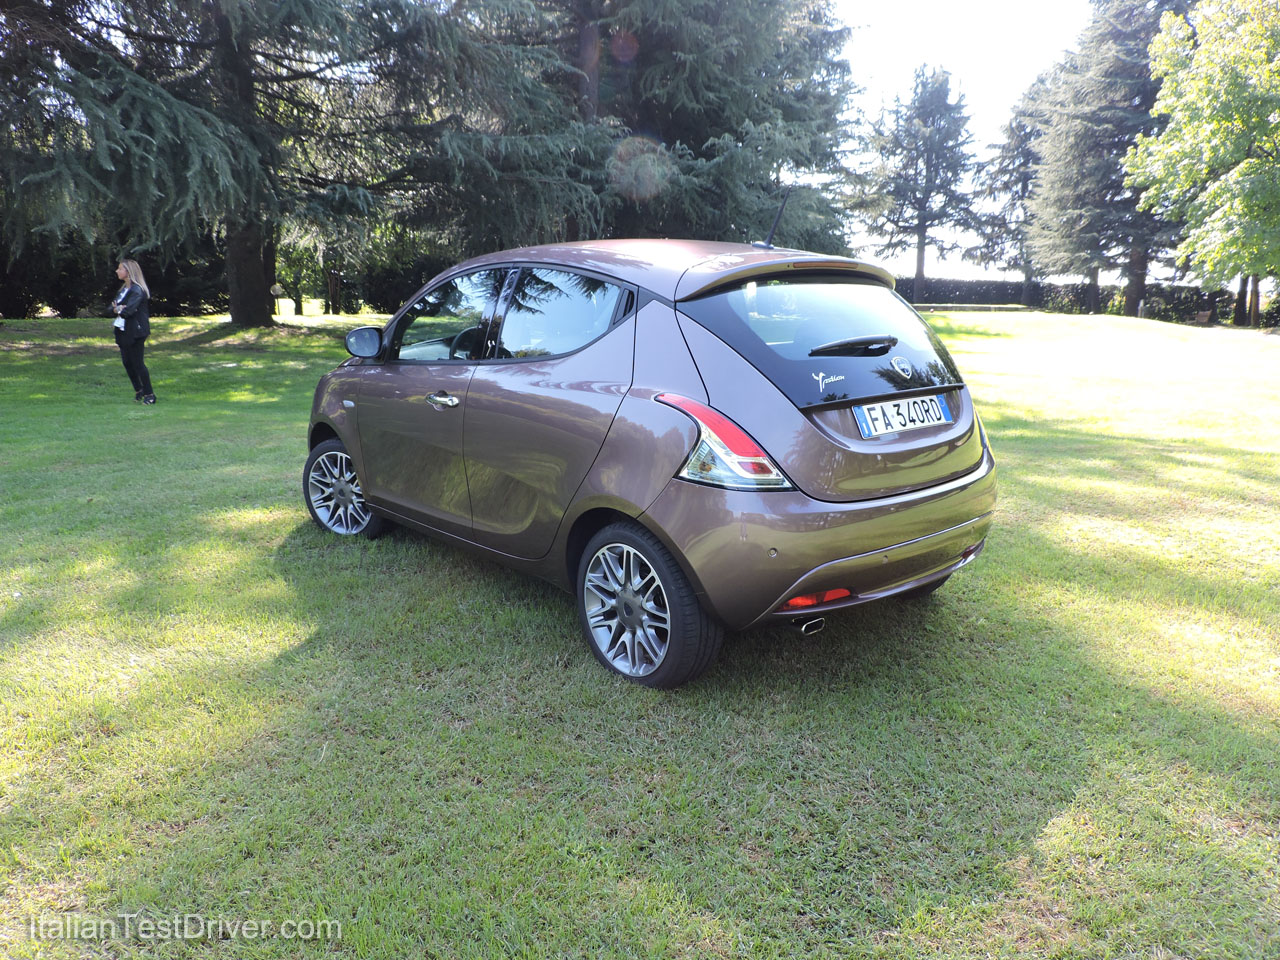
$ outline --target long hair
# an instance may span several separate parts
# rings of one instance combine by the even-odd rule
[[[131,259],[126,259],[119,262],[125,268],[128,274],[129,280],[121,289],[124,289],[131,283],[140,287],[149,300],[150,292],[140,267],[138,263]]]

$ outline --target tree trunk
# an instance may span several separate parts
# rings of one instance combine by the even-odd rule
[[[1099,267],[1092,267],[1086,276],[1085,303],[1085,311],[1089,314],[1097,314],[1101,312],[1099,281]]]
[[[1129,316],[1138,316],[1139,305],[1145,297],[1145,289],[1149,258],[1149,254],[1145,247],[1136,245],[1130,248],[1128,259],[1127,279],[1124,297],[1124,315]]]
[[[913,290],[913,303],[927,303],[927,282],[924,271],[926,248],[926,240],[927,236],[924,230],[920,228],[917,232],[916,259],[916,266]]]
[[[250,207],[228,214],[226,245],[227,278],[232,323],[260,327],[273,325],[273,304],[264,264],[263,229]],[[219,68],[214,75],[220,94],[228,98],[239,123],[249,124],[255,114],[256,91],[252,64],[239,45],[234,25],[223,6],[214,4],[212,13],[217,35],[214,53]]]
[[[291,274],[287,274],[278,281],[285,294],[292,304],[295,318],[302,316],[302,279],[301,272],[295,268]]]
[[[273,316],[276,308],[276,298],[269,293],[278,284],[277,271],[277,229],[274,224],[266,230],[263,246],[263,270],[268,292],[271,297],[269,307]]]
[[[1261,319],[1260,308],[1260,278],[1258,274],[1251,277],[1251,289],[1249,297],[1248,326],[1260,326]]]
[[[1248,318],[1247,305],[1249,286],[1249,277],[1245,275],[1241,277],[1239,288],[1235,299],[1233,311],[1233,325],[1240,326],[1248,326]]]
[[[595,122],[599,112],[601,40],[599,25],[590,0],[578,3],[576,12],[579,30],[577,55],[575,65],[580,72],[578,78],[578,102],[580,117],[588,124]]]
[[[1034,282],[1032,269],[1028,266],[1023,269],[1023,282],[1020,302],[1022,306],[1029,307],[1032,305],[1033,295],[1033,286]]]
[[[244,223],[228,227],[226,239],[226,260],[231,319],[233,323],[245,326],[264,327],[273,325],[272,300],[264,268],[262,231],[258,223]]]
[[[327,311],[334,315],[342,314],[341,281],[340,271],[332,267],[326,272],[328,305]]]

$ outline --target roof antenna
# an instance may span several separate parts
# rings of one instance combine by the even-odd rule
[[[789,197],[794,185],[789,185],[786,190],[783,197],[778,211],[768,234],[764,241],[754,241],[751,246],[762,249],[773,249],[773,239]]]

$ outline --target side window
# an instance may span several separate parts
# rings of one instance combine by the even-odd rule
[[[501,292],[507,273],[505,269],[482,271],[453,278],[422,295],[401,317],[393,337],[391,358],[407,361],[430,361],[452,359],[480,359],[484,349],[484,327]]]
[[[499,336],[497,357],[520,358],[558,355],[571,352],[595,339],[608,329],[623,293],[622,288],[593,277],[545,268],[526,268],[521,271],[512,293]]]

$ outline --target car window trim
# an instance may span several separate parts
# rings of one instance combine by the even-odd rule
[[[493,329],[494,320],[508,293],[515,271],[510,264],[485,265],[475,270],[451,272],[425,285],[405,303],[384,329],[385,349],[388,353],[395,342],[395,335],[412,305],[435,289],[460,278],[486,272],[506,272],[502,289],[489,305],[485,317],[478,326],[489,332]],[[473,359],[467,358],[409,359],[381,357],[377,358],[379,364],[415,366],[445,364],[450,365],[472,364],[483,362],[484,358]],[[485,352],[489,352],[492,345],[487,332],[485,338]]]
[[[641,289],[602,272],[541,261],[516,261],[511,263],[512,274],[505,283],[501,299],[501,307],[490,322],[492,330],[486,344],[486,351],[491,352],[498,344],[516,281],[512,279],[525,269],[545,269],[594,278],[618,288],[623,294],[607,327],[598,336],[582,344],[573,350],[551,355],[531,357],[501,357],[487,356],[475,362],[487,365],[542,362],[570,357],[595,343],[611,332],[619,325],[637,312]]]

